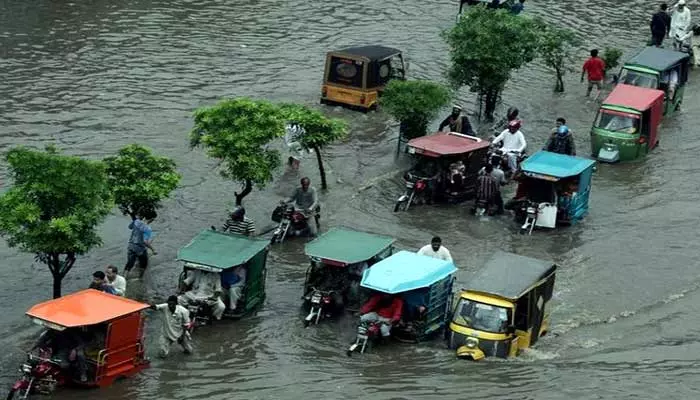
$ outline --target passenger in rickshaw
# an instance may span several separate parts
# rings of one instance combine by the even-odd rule
[[[245,265],[241,265],[235,268],[223,271],[221,274],[221,283],[224,290],[225,288],[229,303],[229,312],[235,312],[237,307],[238,302],[242,295],[242,291],[245,286],[247,273]]]
[[[360,311],[361,315],[360,319],[361,323],[369,323],[371,322],[380,323],[380,330],[382,338],[387,338],[391,335],[391,327],[401,320],[404,303],[403,299],[399,296],[378,292],[371,297],[368,302],[362,306]]]
[[[181,305],[186,306],[191,303],[203,302],[212,307],[212,315],[216,320],[220,320],[226,307],[221,298],[222,292],[221,277],[217,273],[193,269],[187,271],[185,279],[183,281],[185,288],[191,288],[178,297],[178,301]]]
[[[505,209],[511,210],[515,210],[524,202],[531,201],[535,203],[547,203],[554,204],[556,194],[554,186],[551,182],[543,180],[529,178],[523,174],[519,174],[513,178],[519,182],[514,197],[505,204]]]
[[[451,114],[443,120],[439,126],[438,131],[442,131],[445,127],[449,126],[450,132],[454,132],[474,136],[475,134],[471,125],[466,115],[462,115],[462,107],[458,105],[454,105]]]
[[[664,73],[661,78],[661,82],[667,84],[666,96],[668,99],[673,100],[675,95],[679,80],[679,76],[678,69],[681,67],[677,67],[665,72]]]
[[[461,192],[464,188],[464,181],[466,168],[462,160],[457,160],[459,161],[450,164],[448,175],[448,181],[447,190],[451,192]]]
[[[578,193],[578,177],[569,177],[558,182],[556,187],[557,197],[557,204],[558,212],[557,221],[569,221],[569,209],[572,201]]]

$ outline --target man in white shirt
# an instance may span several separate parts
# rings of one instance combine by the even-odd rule
[[[503,145],[501,149],[508,158],[508,163],[511,170],[514,173],[517,169],[517,160],[519,155],[524,151],[527,146],[527,143],[520,129],[522,123],[518,120],[514,120],[508,123],[508,128],[495,138],[492,143],[495,144],[503,142]]]
[[[191,289],[178,297],[179,304],[186,306],[191,303],[199,301],[204,302],[213,307],[212,312],[213,317],[217,320],[221,320],[226,307],[221,297],[222,291],[221,277],[216,273],[200,270],[191,269],[187,271],[186,277],[183,282],[187,288],[191,286]]]
[[[162,331],[160,339],[160,356],[164,358],[168,355],[172,344],[176,342],[180,344],[187,355],[193,351],[190,333],[185,329],[190,323],[189,311],[178,303],[178,298],[175,296],[169,296],[167,303],[155,305],[151,305],[150,308],[161,312],[162,318]]]
[[[683,39],[688,36],[687,34],[691,28],[691,13],[684,0],[679,0],[671,17],[671,22],[669,35],[674,42],[674,48],[680,50],[678,46],[683,43]]]
[[[126,280],[123,276],[119,275],[117,267],[112,265],[108,265],[106,269],[106,278],[105,283],[108,285],[113,287],[115,291],[118,296],[125,296],[126,288],[127,284]]]
[[[453,261],[450,253],[448,249],[441,245],[441,237],[436,236],[431,240],[431,244],[423,247],[416,253],[427,256],[447,261]]]

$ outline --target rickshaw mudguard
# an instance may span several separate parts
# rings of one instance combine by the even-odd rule
[[[478,361],[485,358],[485,354],[481,349],[477,348],[468,348],[465,344],[456,350],[456,354],[458,358],[463,359],[470,359],[474,361]]]

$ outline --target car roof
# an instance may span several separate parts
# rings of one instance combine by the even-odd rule
[[[93,289],[86,289],[35,305],[28,310],[26,314],[41,321],[67,328],[94,325],[109,321],[146,309],[149,305],[132,300]]]
[[[412,139],[408,142],[408,146],[414,148],[416,153],[432,157],[438,157],[448,155],[465,154],[480,149],[489,147],[489,141],[476,137],[454,132],[445,133],[439,132],[432,135],[424,136]]]
[[[541,150],[524,160],[521,165],[521,169],[525,172],[548,175],[558,178],[564,178],[578,175],[595,164],[594,160],[584,158],[580,157],[561,154]]]
[[[350,47],[342,49],[332,52],[333,53],[342,53],[350,55],[363,57],[373,61],[381,60],[401,53],[401,51],[397,49],[389,47],[378,45],[370,45],[366,46],[362,46]]]
[[[439,259],[407,251],[401,251],[377,263],[370,268],[364,271],[361,283],[362,287],[391,294],[400,293],[431,286],[457,271],[453,262]]]
[[[266,249],[270,242],[268,240],[250,237],[242,235],[223,233],[209,229],[202,231],[187,244],[178,251],[177,260],[205,266],[212,268],[221,270],[237,266],[247,262],[258,254]]]
[[[661,71],[669,68],[690,57],[689,54],[678,51],[651,46],[643,49],[624,64],[627,65],[636,65],[649,68],[654,70]]]
[[[466,287],[468,291],[484,293],[498,296],[510,300],[516,300],[531,288],[535,284],[555,272],[557,267],[554,263],[511,253],[499,251],[493,255],[476,277],[470,281]]]
[[[627,107],[641,112],[647,109],[664,97],[664,92],[660,90],[646,88],[623,84],[618,84],[603,102],[603,105],[610,105]]]
[[[307,256],[336,261],[347,264],[359,263],[370,259],[389,247],[396,241],[391,237],[357,231],[342,227],[337,227],[330,230],[312,241],[305,246],[305,253]]]

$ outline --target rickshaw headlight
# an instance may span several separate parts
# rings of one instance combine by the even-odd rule
[[[470,337],[468,338],[467,338],[465,342],[465,346],[470,349],[472,349],[477,348],[478,344],[478,339]]]

